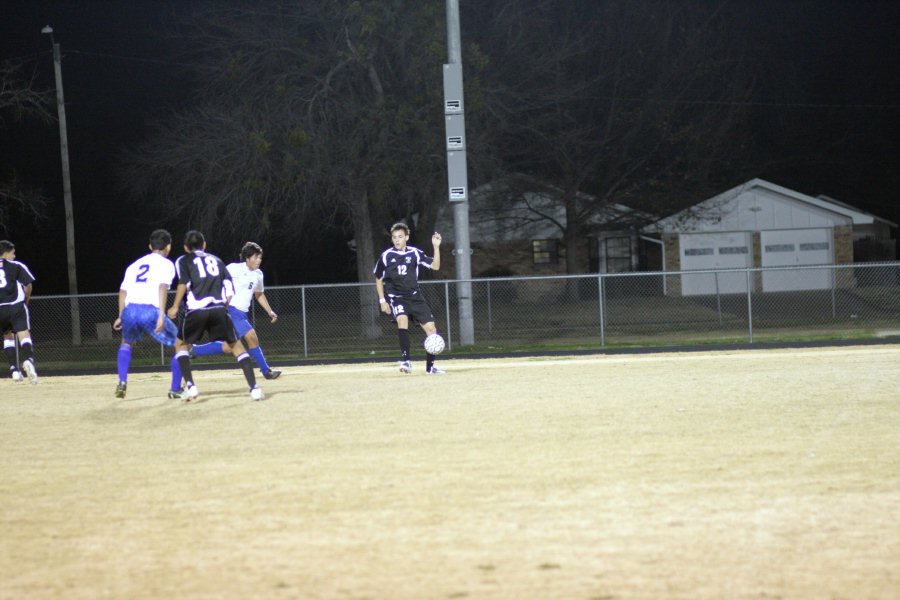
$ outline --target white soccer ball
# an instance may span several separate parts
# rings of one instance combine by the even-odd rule
[[[436,355],[441,353],[445,347],[445,341],[439,334],[435,333],[427,336],[424,342],[424,349],[430,354]]]

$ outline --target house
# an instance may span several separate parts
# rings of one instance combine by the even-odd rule
[[[662,262],[666,271],[686,271],[759,267],[798,266],[845,264],[854,262],[854,242],[872,240],[882,248],[890,248],[890,255],[881,258],[894,260],[891,233],[896,224],[826,196],[812,197],[761,179],[753,179],[644,228],[642,232],[658,237],[662,245]],[[768,292],[832,288],[833,269],[804,269],[797,270],[766,271],[748,281],[754,290]],[[716,275],[692,274],[672,279],[667,292],[691,295],[722,293],[746,293],[748,284],[746,271]]]
[[[551,275],[566,274],[565,247],[563,237],[566,220],[565,207],[558,200],[561,191],[521,175],[481,186],[471,193],[469,203],[469,234],[472,251],[471,266],[473,277]],[[584,241],[579,242],[576,260],[581,272],[622,272],[639,270],[642,243],[633,224],[636,213],[626,206],[612,203],[589,218],[583,228]],[[450,249],[455,238],[455,227],[452,204],[441,207],[434,228],[442,234],[445,246]],[[445,256],[443,268],[451,272],[453,256]],[[578,194],[581,203],[590,203],[594,199],[586,194]]]

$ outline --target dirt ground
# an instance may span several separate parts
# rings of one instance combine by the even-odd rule
[[[426,376],[421,361],[413,375],[402,376],[391,363],[288,368],[278,381],[262,381],[269,399],[252,403],[238,370],[198,372],[199,403],[166,400],[167,374],[132,375],[126,400],[113,398],[116,376],[44,377],[37,386],[0,380],[0,598],[504,599],[894,599],[900,592],[900,346],[535,359],[445,360],[446,377]]]

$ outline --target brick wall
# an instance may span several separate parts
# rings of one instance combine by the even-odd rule
[[[664,233],[661,237],[665,259],[665,271],[681,271],[679,234],[669,233]],[[667,295],[674,296],[681,296],[681,276],[666,276],[666,285]]]
[[[533,246],[531,240],[518,240],[520,241],[502,242],[489,245],[472,244],[471,269],[473,278],[483,277],[485,273],[508,273],[513,276],[558,275],[566,274],[565,258],[560,257],[557,264],[546,264],[535,265],[533,258]],[[454,247],[445,240],[441,246],[442,265],[440,274],[442,279],[455,277],[455,257],[451,254]],[[588,245],[586,240],[578,245],[577,264],[581,273],[588,273]]]

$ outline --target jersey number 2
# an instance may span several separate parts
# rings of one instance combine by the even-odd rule
[[[151,266],[147,264],[142,264],[139,268],[138,273],[136,277],[136,282],[143,283],[147,282],[147,274]]]

